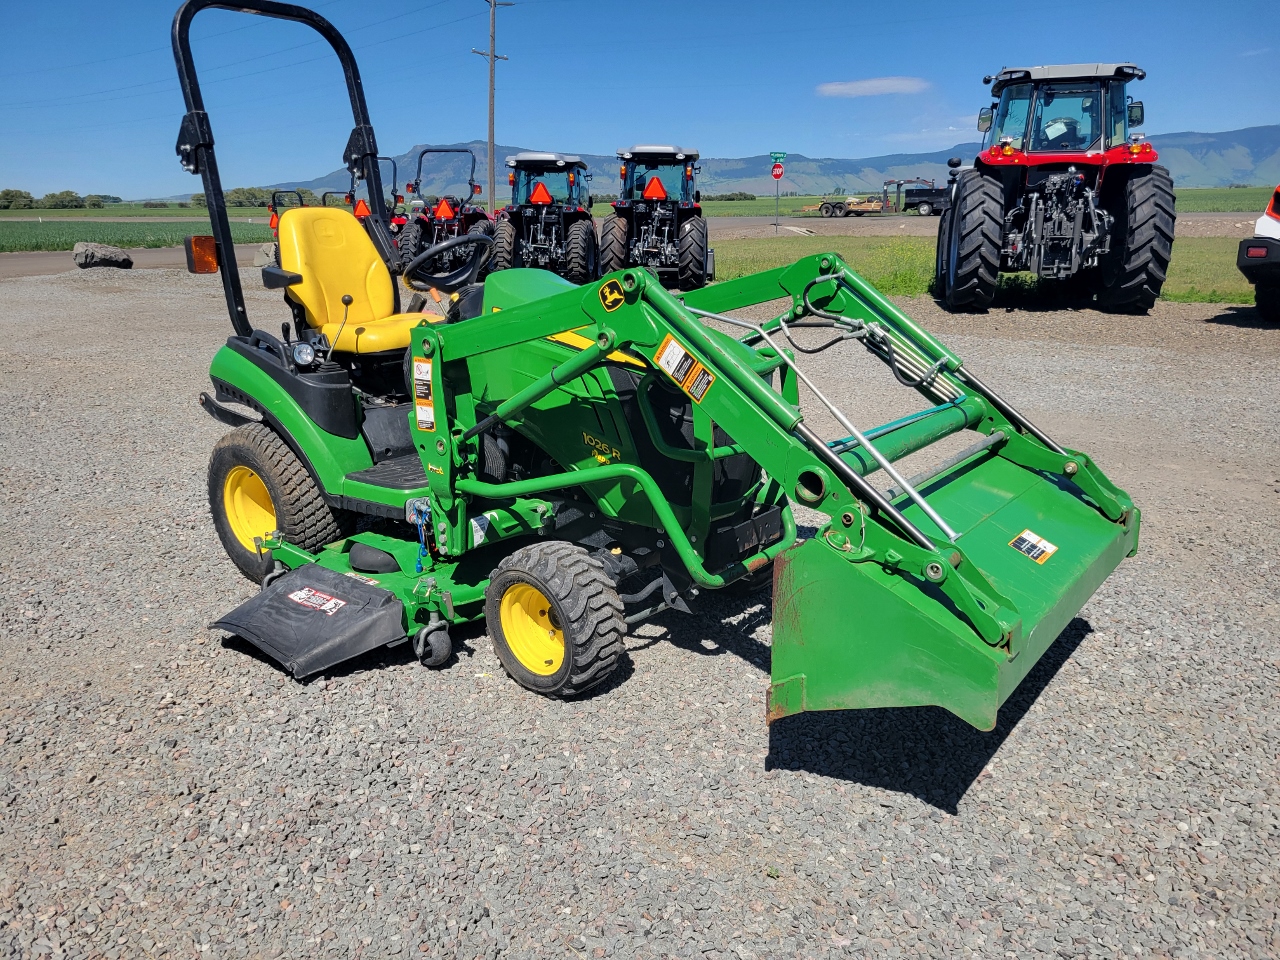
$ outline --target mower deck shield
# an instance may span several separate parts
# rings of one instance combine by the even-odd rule
[[[280,577],[248,601],[210,625],[248,640],[300,680],[368,651],[406,638],[403,605],[392,593],[353,575],[347,575],[309,562]]]
[[[779,556],[776,566],[770,721],[800,711],[932,705],[942,706],[979,729],[994,729],[998,709],[1105,579],[1137,547],[1139,513],[1133,508],[1117,523],[1106,518],[1070,481],[1026,469],[987,449],[919,488],[931,506],[961,534],[956,543],[965,557],[1010,603],[1019,616],[1011,635],[997,647],[985,642],[938,586],[861,558],[858,550],[837,550],[819,529],[818,535]],[[919,507],[900,496],[895,504],[945,552],[947,540]],[[963,575],[963,569],[950,569],[947,576]]]

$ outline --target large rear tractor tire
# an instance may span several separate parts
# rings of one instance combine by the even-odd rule
[[[249,579],[260,583],[273,567],[269,553],[259,553],[253,541],[278,530],[288,542],[312,552],[347,535],[352,527],[352,515],[329,507],[307,469],[280,436],[263,424],[245,424],[221,438],[212,451],[208,474],[208,496],[215,529],[229,557]]]
[[[705,219],[699,216],[688,220],[681,226],[678,249],[678,285],[681,290],[693,290],[705,286],[707,279],[707,252],[708,246],[707,225]]]
[[[541,541],[518,549],[499,564],[485,593],[485,616],[496,653],[510,677],[526,688],[545,695],[570,696],[600,684],[613,672],[624,652],[625,623],[622,602],[604,566],[581,547],[561,541]]]
[[[490,237],[494,237],[494,223],[486,218],[473,223],[467,230],[468,235],[478,234]],[[491,247],[485,260],[482,264],[477,275],[477,281],[483,280],[493,268],[493,248]]]
[[[971,168],[959,176],[954,202],[945,218],[949,227],[943,277],[938,286],[943,292],[942,303],[949,311],[985,311],[994,300],[998,279],[1003,228],[1003,192],[1000,183]]]
[[[591,220],[580,220],[570,225],[566,239],[566,279],[575,284],[582,285],[590,283],[599,277],[599,269],[597,239]]]
[[[402,266],[409,264],[422,249],[422,237],[423,229],[421,224],[415,221],[411,221],[403,226],[396,238],[397,253]]]
[[[1113,211],[1116,219],[1112,234],[1111,252],[1098,270],[1098,302],[1103,309],[1119,312],[1145,314],[1154,306],[1166,278],[1174,238],[1176,215],[1173,182],[1167,168],[1155,165],[1146,173],[1136,173],[1126,182],[1123,196]]]
[[[935,248],[935,275],[932,293],[938,301],[945,301],[951,225],[951,211],[949,207],[941,212]]]
[[[1265,323],[1272,325],[1280,325],[1280,284],[1259,282],[1255,287],[1255,306],[1261,320]]]
[[[601,228],[599,257],[600,273],[605,274],[624,269],[628,266],[629,250],[628,221],[624,218],[612,213],[604,220]]]
[[[504,219],[497,224],[494,233],[494,241],[493,250],[490,260],[489,273],[524,265],[519,246],[519,239],[514,225],[510,220]]]

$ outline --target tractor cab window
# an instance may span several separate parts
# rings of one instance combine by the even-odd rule
[[[1108,88],[1108,118],[1107,123],[1109,134],[1108,148],[1124,144],[1128,137],[1128,107],[1125,84],[1117,82],[1111,82]]]
[[[1006,88],[1002,93],[1001,98],[990,133],[989,145],[999,144],[1004,137],[1011,137],[1013,149],[1024,150],[1027,126],[1029,117],[1033,88],[1031,84],[1017,84]]]
[[[648,199],[670,199],[684,201],[691,200],[692,185],[686,177],[686,162],[638,161],[634,165],[634,171],[627,186],[626,198],[635,200]]]
[[[1101,88],[1097,83],[1059,83],[1043,85],[1038,92],[1032,121],[1031,151],[1085,151],[1098,142],[1101,134]]]
[[[514,200],[515,204],[527,204],[537,201],[547,202],[545,198],[548,194],[552,203],[577,206],[585,203],[586,190],[584,171],[577,169],[554,168],[543,170],[515,170]]]

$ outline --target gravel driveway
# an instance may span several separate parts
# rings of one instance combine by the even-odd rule
[[[0,954],[24,957],[734,957],[936,956],[1277,957],[1277,913],[1280,573],[1280,331],[1258,328],[1252,308],[1162,304],[1145,320],[1081,312],[1004,312],[950,319],[923,301],[904,303],[1058,440],[1087,449],[1145,510],[1143,547],[1101,589],[1002,710],[998,730],[980,734],[937,708],[806,715],[764,726],[771,610],[722,600],[697,617],[659,619],[636,630],[619,680],[589,699],[557,703],[524,692],[505,677],[480,626],[464,632],[460,658],[442,673],[420,668],[402,646],[305,685],[203,626],[252,593],[220,550],[206,511],[205,465],[221,427],[196,407],[211,355],[228,330],[217,280],[160,269],[0,280],[0,658]],[[863,426],[890,410],[883,369],[826,355],[813,367]],[[277,295],[252,291],[250,311],[269,330],[285,316]]]

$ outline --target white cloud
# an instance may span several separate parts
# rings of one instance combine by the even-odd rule
[[[1265,47],[1241,52],[1238,56],[1243,57],[1252,57],[1261,55],[1271,52],[1271,47]]]
[[[924,92],[930,88],[930,83],[922,78],[915,77],[897,76],[850,81],[830,82],[818,85],[816,91],[819,96],[851,98],[892,94],[912,94]]]

